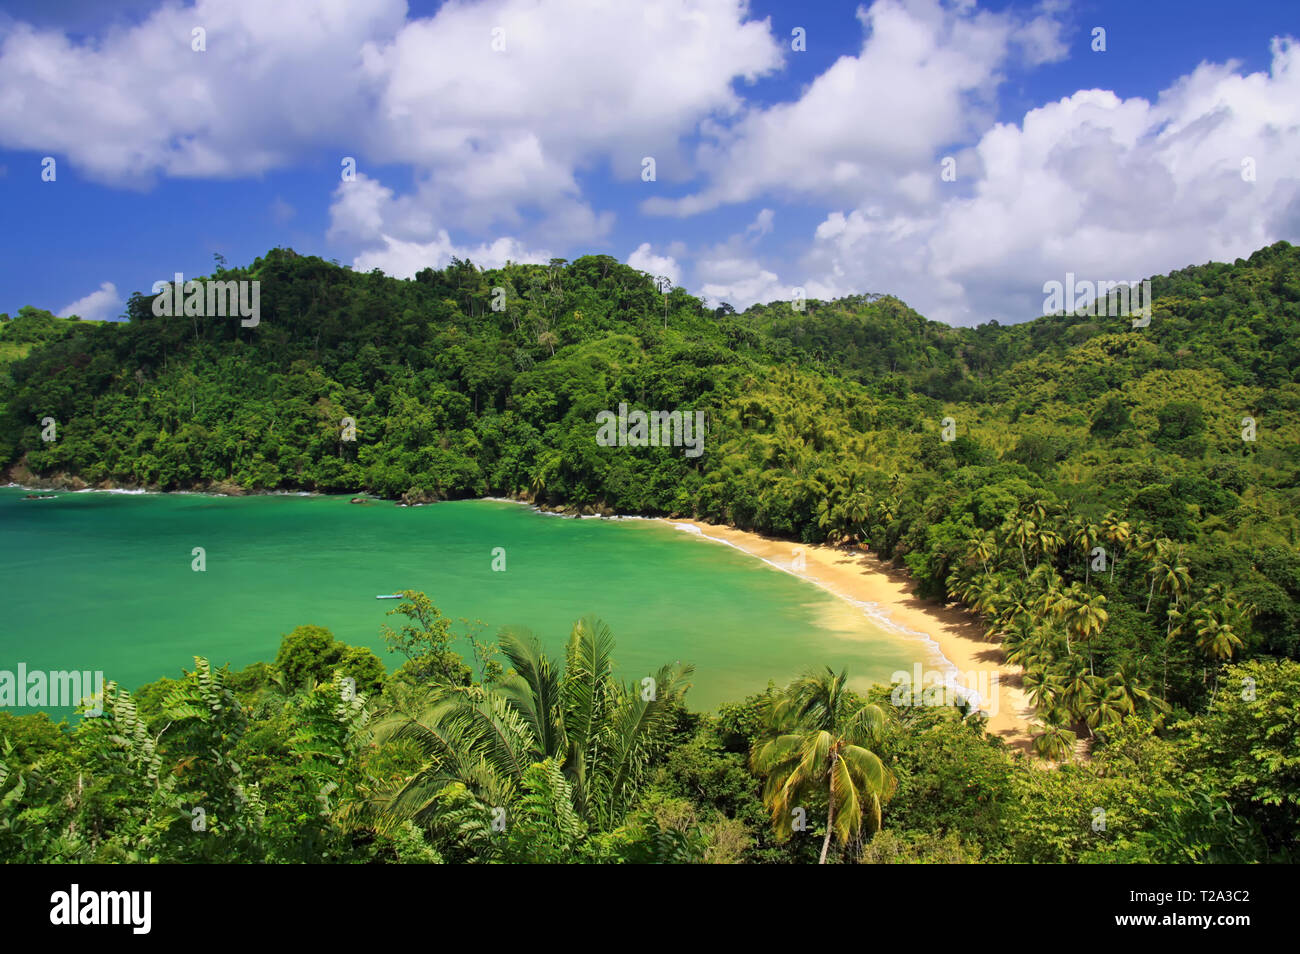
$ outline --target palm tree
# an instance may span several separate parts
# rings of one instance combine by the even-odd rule
[[[1033,616],[1033,608],[1028,587],[1025,582],[1019,579],[1014,579],[1001,589],[997,605],[998,620],[1004,627],[1012,624],[1022,616]]]
[[[1014,651],[1036,639],[1040,632],[1040,625],[1029,616],[1020,616],[1011,623],[1003,632],[1003,646],[1010,651]]]
[[[1040,723],[1042,730],[1032,741],[1032,749],[1039,757],[1055,761],[1066,761],[1073,752],[1077,738],[1075,733],[1057,721],[1044,723]]]
[[[380,813],[392,824],[411,818],[424,824],[437,814],[440,793],[450,785],[462,787],[485,806],[505,806],[514,799],[530,766],[552,758],[561,764],[578,815],[601,830],[618,821],[645,780],[651,758],[663,746],[675,706],[686,693],[693,667],[676,663],[664,666],[638,686],[628,686],[612,678],[614,635],[602,621],[590,617],[577,621],[571,632],[563,671],[543,652],[538,638],[526,629],[503,630],[498,640],[502,653],[510,661],[511,672],[494,684],[483,686],[418,688],[397,694],[395,703],[375,724],[375,739],[381,743],[403,739],[413,742],[426,761],[419,771],[379,801]]]
[[[1169,541],[1164,538],[1157,537],[1154,530],[1149,524],[1141,523],[1133,530],[1131,551],[1137,556],[1144,559],[1151,560],[1161,553],[1163,548],[1169,546]]]
[[[1086,720],[1086,715],[1091,709],[1102,689],[1102,681],[1087,669],[1079,667],[1068,676],[1058,696],[1059,705],[1074,720]]]
[[[1110,618],[1105,608],[1108,599],[1103,595],[1092,593],[1076,582],[1067,589],[1056,606],[1057,614],[1064,620],[1067,636],[1067,651],[1069,651],[1069,638],[1072,634],[1078,642],[1089,643],[1101,630]],[[1091,669],[1093,655],[1089,649],[1089,664]]]
[[[989,573],[988,560],[996,556],[998,549],[996,541],[992,534],[986,533],[981,535],[974,535],[967,540],[966,549],[966,558],[968,562],[978,560],[981,564],[986,575]]]
[[[877,508],[877,511],[881,519],[880,526],[887,528],[893,521],[897,515],[899,507],[899,502],[896,498],[892,497],[880,501]]]
[[[866,534],[865,528],[870,516],[873,505],[873,501],[865,491],[857,489],[851,489],[846,498],[843,505],[843,518],[851,532],[851,536],[855,541],[860,542],[865,538]]]
[[[1006,644],[1009,649],[1006,659],[1009,664],[1022,666],[1026,671],[1026,679],[1037,684],[1038,676],[1031,678],[1028,674],[1037,672],[1054,661],[1054,655],[1051,649],[1051,635],[1048,631],[1032,628],[1029,635],[1022,636],[1015,632],[1008,634]],[[1050,686],[1048,690],[1049,696],[1053,691]],[[1029,622],[1030,628],[1035,625]]]
[[[1068,538],[1070,543],[1082,552],[1085,566],[1085,586],[1090,579],[1091,552],[1100,540],[1101,529],[1095,524],[1082,519],[1073,522],[1068,532]]]
[[[1054,586],[1050,585],[1035,596],[1029,604],[1031,615],[1042,621],[1048,621],[1058,619],[1060,614],[1060,606],[1064,598],[1064,592]]]
[[[817,509],[817,520],[819,528],[826,531],[826,540],[833,541],[843,530],[844,518],[842,509],[828,495],[819,501]]]
[[[1106,683],[1089,701],[1084,715],[1086,724],[1090,732],[1121,721],[1127,713],[1127,698],[1114,684]]]
[[[1199,619],[1195,629],[1198,648],[1209,658],[1218,661],[1225,661],[1231,658],[1235,650],[1243,647],[1243,642],[1236,634],[1231,625],[1224,621],[1216,611],[1208,610]]]
[[[794,810],[823,793],[827,800],[827,825],[819,862],[824,865],[833,833],[842,844],[859,834],[864,823],[873,831],[880,827],[882,806],[893,794],[897,780],[875,752],[883,732],[885,713],[878,705],[863,703],[846,690],[846,672],[836,673],[828,667],[823,673],[807,673],[776,696],[769,712],[768,738],[756,742],[751,753],[751,766],[764,780],[762,799],[770,811],[778,838],[791,835]]]
[[[1142,708],[1150,707],[1163,712],[1168,708],[1160,699],[1156,699],[1150,690],[1139,679],[1126,664],[1121,664],[1105,681],[1113,706],[1124,715],[1135,715]]]
[[[1157,589],[1162,593],[1168,593],[1177,596],[1185,592],[1190,586],[1191,580],[1187,567],[1179,563],[1180,553],[1169,559],[1169,545],[1158,545],[1149,573],[1152,579],[1145,611],[1149,613],[1152,600]]]
[[[1026,578],[1030,577],[1027,564],[1026,547],[1036,538],[1037,528],[1035,523],[1024,516],[1011,516],[1003,527],[1012,541],[1017,544],[1022,558],[1022,566]]]
[[[558,471],[562,462],[562,456],[558,451],[548,450],[539,455],[535,468],[530,477],[530,487],[534,500],[539,500],[544,493],[551,479]]]
[[[1036,668],[1027,670],[1023,681],[1027,694],[1038,712],[1047,712],[1056,708],[1060,697],[1066,687],[1057,672]]]
[[[1176,639],[1187,634],[1191,630],[1193,623],[1193,614],[1171,606],[1167,614],[1167,634],[1162,653],[1162,676],[1161,699],[1165,700],[1167,696],[1168,680],[1168,663],[1169,647]]]
[[[1055,506],[1042,498],[1038,498],[1022,506],[1022,513],[1040,523],[1048,518],[1048,516],[1056,510]]]
[[[1035,551],[1046,557],[1054,555],[1060,548],[1064,542],[1061,535],[1050,529],[1040,525],[1032,541]]]
[[[1102,520],[1100,529],[1103,536],[1112,547],[1110,577],[1112,583],[1115,566],[1121,549],[1131,538],[1132,532],[1130,524],[1126,521],[1121,520],[1113,513],[1107,513]]]

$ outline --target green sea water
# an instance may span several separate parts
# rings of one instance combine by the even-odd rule
[[[688,703],[705,710],[822,665],[845,667],[860,688],[929,657],[923,643],[878,628],[860,608],[727,546],[651,521],[559,518],[505,501],[465,501],[406,508],[386,502],[353,506],[347,497],[159,495],[61,492],[54,501],[25,501],[23,489],[0,488],[0,574],[4,592],[0,631],[0,670],[91,670],[131,689],[192,666],[195,654],[236,669],[275,656],[282,635],[300,624],[321,624],[346,643],[372,647],[391,670],[403,660],[388,652],[379,631],[395,601],[376,600],[376,594],[422,589],[448,617],[481,620],[488,636],[504,625],[529,626],[557,656],[575,620],[589,612],[607,620],[617,637],[616,663],[621,676],[631,681],[678,659],[697,667]],[[195,547],[205,550],[206,570],[192,569]],[[504,548],[505,571],[493,571],[494,548]]]

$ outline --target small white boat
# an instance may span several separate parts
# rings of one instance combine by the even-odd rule
[[[402,599],[401,594],[391,594],[389,595],[377,595],[375,599]]]

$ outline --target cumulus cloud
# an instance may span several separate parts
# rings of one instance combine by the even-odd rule
[[[928,317],[956,324],[1025,320],[1043,312],[1045,281],[1064,281],[1067,271],[1089,280],[1127,281],[1211,260],[1232,260],[1279,239],[1300,240],[1300,45],[1280,38],[1273,42],[1270,70],[1243,76],[1237,63],[1205,64],[1171,84],[1152,101],[1090,89],[1028,111],[1019,123],[992,125],[958,161],[958,183],[943,183],[934,175],[935,197],[907,208],[874,199],[828,213],[805,242],[796,262],[760,254],[754,241],[760,223],[695,257],[693,275],[701,294],[740,306],[790,297],[796,285],[817,299],[870,291],[897,294]]]
[[[472,247],[454,245],[445,229],[440,230],[432,241],[424,243],[400,240],[386,235],[381,236],[382,246],[370,249],[357,256],[352,264],[356,270],[367,271],[377,268],[389,275],[400,278],[412,278],[419,271],[427,267],[436,269],[446,267],[453,258],[468,260],[480,268],[496,268],[504,266],[507,262],[541,264],[548,262],[552,255],[549,251],[528,249],[515,239],[506,237]]]
[[[191,9],[167,4],[135,25],[83,40],[15,21],[0,27],[0,145],[62,155],[100,182],[145,187],[158,175],[208,177],[256,175],[334,150],[372,165],[409,164],[416,186],[410,195],[391,199],[393,211],[484,236],[533,221],[547,242],[592,242],[609,232],[612,215],[592,208],[580,189],[579,174],[601,163],[618,179],[637,180],[644,155],[655,155],[662,179],[689,174],[679,143],[706,116],[731,114],[742,107],[732,81],[754,79],[781,66],[781,52],[765,21],[750,20],[744,0],[664,0],[644,9],[638,4],[593,5],[587,0],[501,0],[443,4],[432,17],[407,21],[404,0],[199,0]],[[421,237],[413,223],[385,220],[370,231]],[[196,52],[195,28],[206,31]]]
[[[199,0],[189,8],[167,3],[142,19],[85,39],[7,19],[0,21],[0,146],[63,157],[89,178],[118,186],[147,187],[156,177],[246,177],[354,155],[359,173],[331,190],[327,240],[358,267],[405,275],[461,257],[485,266],[636,245],[627,263],[734,305],[789,298],[797,286],[818,299],[865,291],[897,293],[928,316],[955,323],[1032,318],[1042,309],[1042,284],[1070,272],[1095,280],[1127,280],[1215,258],[1229,260],[1280,238],[1300,240],[1300,48],[1287,39],[1274,40],[1270,69],[1246,76],[1238,63],[1204,63],[1147,100],[1092,88],[1030,109],[1015,122],[997,123],[997,96],[1008,74],[1064,57],[1062,0],[990,11],[965,0],[877,0],[858,9],[862,47],[835,61],[788,102],[748,101],[745,86],[782,68],[784,49],[766,20],[753,20],[743,0],[663,0],[649,6],[568,0],[452,0],[428,18],[409,20],[404,0]],[[754,217],[723,242],[664,246],[629,238],[591,188],[596,180],[628,191],[643,212],[688,217],[736,204]],[[109,284],[69,308],[88,316]],[[644,156],[656,158],[656,182],[639,179]],[[945,154],[956,158],[957,182],[939,175]],[[292,210],[277,200],[271,216],[284,223]],[[204,52],[191,49],[197,26],[206,30]]]
[[[107,320],[116,318],[120,311],[122,300],[114,283],[105,281],[101,284],[99,289],[65,306],[57,312],[59,317],[68,317],[74,314],[85,320]]]
[[[817,229],[802,266],[838,288],[897,292],[928,316],[955,323],[1027,319],[1042,312],[1042,284],[1071,272],[1093,280],[1129,280],[1211,260],[1232,260],[1280,238],[1300,238],[1300,49],[1288,40],[1275,40],[1270,71],[1241,76],[1237,63],[1203,64],[1162,91],[1154,103],[1091,89],[1029,111],[1020,123],[993,126],[976,144],[975,180],[969,195],[951,198],[920,213],[901,215],[870,204],[829,214]]]
[[[657,255],[653,253],[651,244],[647,242],[639,245],[627,258],[626,264],[634,268],[656,277],[665,275],[675,286],[681,283],[682,268],[672,255]]]
[[[714,123],[705,126],[711,137],[700,147],[698,161],[710,179],[706,188],[679,199],[649,197],[641,207],[651,214],[690,215],[771,193],[786,197],[833,197],[860,200],[869,195],[893,196],[898,180],[932,164],[937,147],[967,138],[986,126],[993,116],[994,94],[1004,67],[1013,61],[1033,64],[1065,55],[1058,24],[1048,13],[1026,21],[1016,13],[978,10],[971,4],[944,5],[938,0],[879,0],[857,11],[865,36],[859,55],[842,57],[815,79],[797,101],[747,110],[734,124]]]
[[[282,166],[323,145],[348,142],[371,116],[369,77],[362,72],[361,46],[402,29],[406,11],[405,0],[328,0],[267,4],[261,0],[198,0],[191,8],[167,3],[134,26],[110,28],[103,36],[75,40],[59,31],[11,21],[0,28],[0,140],[6,147],[64,155],[90,179],[120,185],[146,186],[158,175],[181,177],[229,177],[258,174]],[[194,29],[204,30],[200,52]]]

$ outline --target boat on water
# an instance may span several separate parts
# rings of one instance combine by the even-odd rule
[[[377,595],[376,598],[381,600],[386,599],[398,599],[402,598],[400,594],[391,594],[387,595]]]

